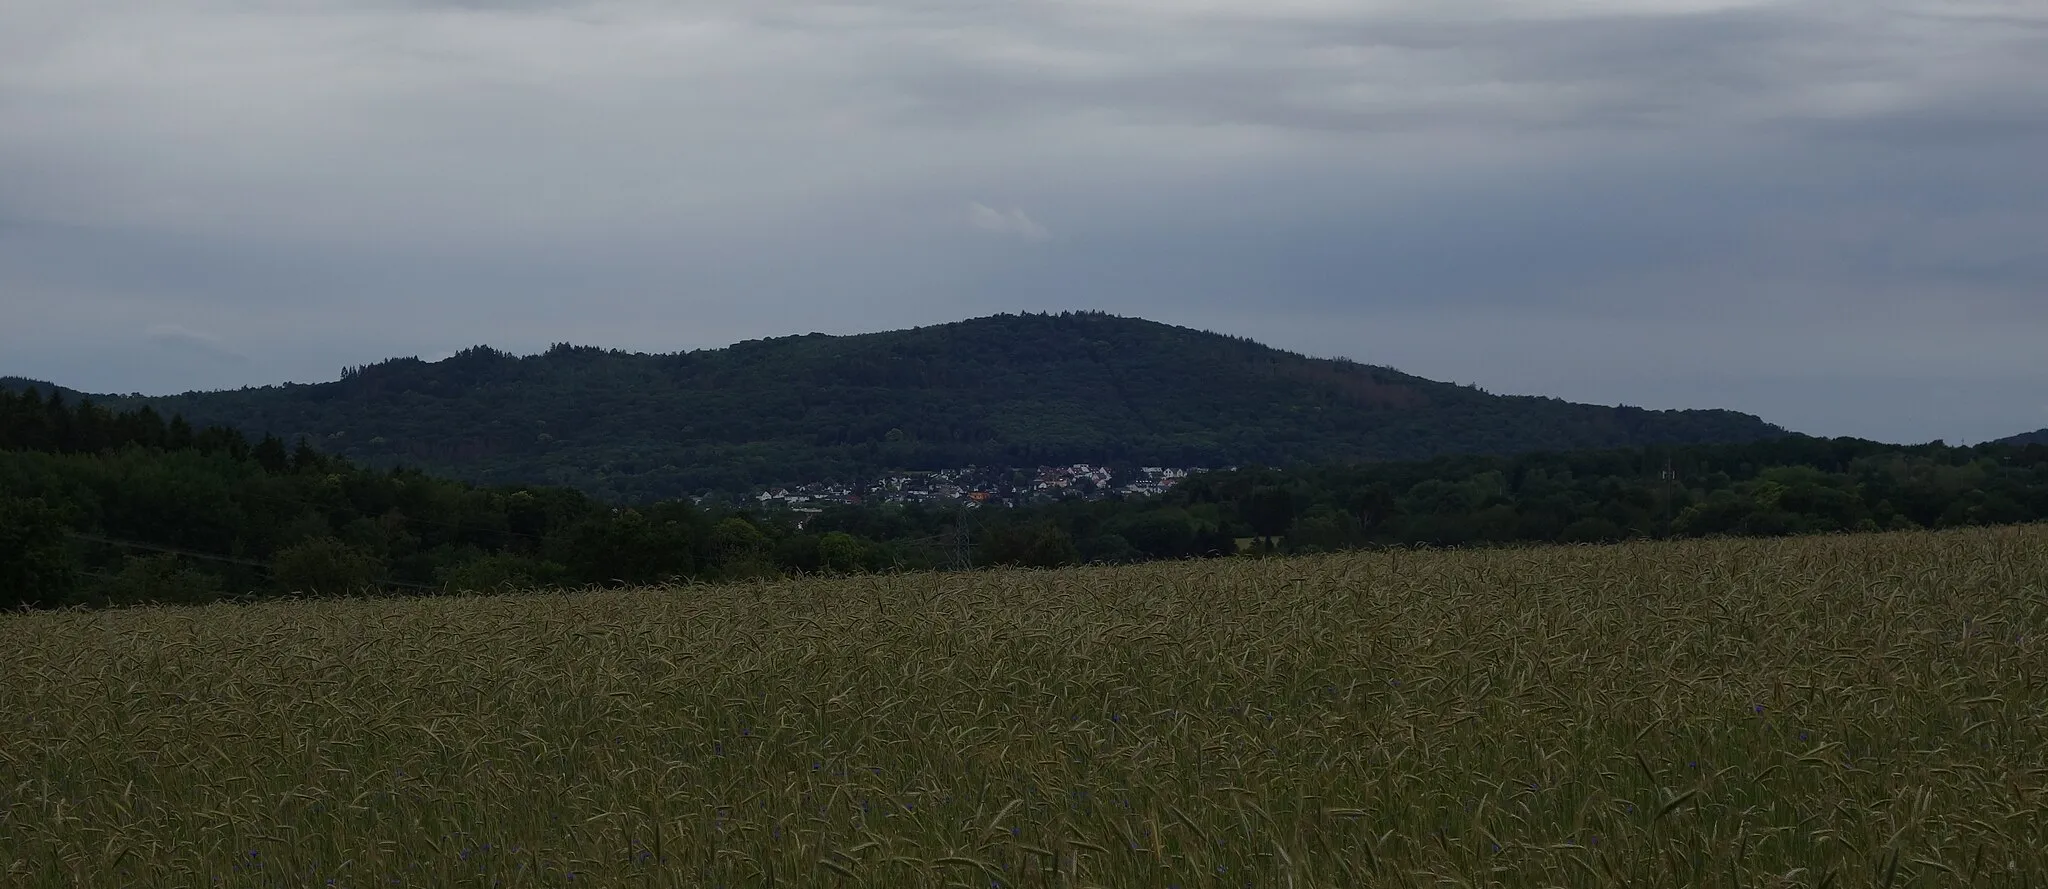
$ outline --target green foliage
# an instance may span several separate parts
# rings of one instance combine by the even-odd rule
[[[1092,564],[1112,564],[1141,561],[1145,556],[1120,535],[1105,532],[1092,535],[1077,543],[1077,556],[1081,562]]]
[[[122,605],[153,604],[197,604],[215,601],[223,595],[222,578],[172,553],[130,557],[120,572],[103,588],[100,595],[107,604]]]
[[[1296,551],[1332,552],[1354,547],[1364,540],[1364,530],[1359,519],[1331,504],[1319,503],[1305,511],[1293,524],[1289,539]]]
[[[1754,417],[1726,411],[1656,411],[1571,404],[1553,399],[1499,396],[1373,366],[1303,357],[1238,338],[1097,313],[997,316],[939,326],[850,337],[794,336],[681,354],[649,355],[564,346],[525,359],[480,346],[436,363],[399,359],[348,370],[340,381],[121,401],[280,438],[258,444],[265,468],[291,467],[283,442],[304,437],[324,452],[372,466],[407,464],[475,482],[569,485],[608,502],[642,502],[761,484],[863,479],[888,470],[1060,464],[1211,466],[1420,459],[1443,455],[1755,440],[1784,433]]]
[[[247,594],[359,592],[369,588],[484,590],[771,575],[803,567],[782,558],[794,540],[798,551],[807,537],[766,517],[703,513],[686,501],[618,509],[566,488],[483,489],[410,470],[369,470],[301,446],[289,452],[275,436],[253,447],[236,431],[216,428],[196,432],[180,418],[162,422],[147,408],[116,414],[91,405],[0,391],[0,414],[26,420],[0,430],[0,492],[8,559],[10,605],[184,601]],[[867,570],[886,564],[883,548],[863,539],[852,562]],[[816,538],[811,535],[807,570],[817,569]],[[187,555],[159,559],[167,550]]]
[[[1143,557],[1157,559],[1174,559],[1193,555],[1197,536],[1197,527],[1191,516],[1184,509],[1170,508],[1130,512],[1110,519],[1104,526],[1105,533],[1122,539]]]
[[[161,419],[145,408],[115,414],[88,403],[0,392],[0,413],[22,422],[0,430],[0,570],[9,571],[8,608],[361,590],[371,586],[426,591],[617,585],[957,567],[961,564],[1050,566],[1231,555],[1242,538],[1261,554],[1415,545],[1450,546],[1725,535],[1761,536],[2018,523],[2048,519],[2048,448],[1907,446],[1789,436],[1759,442],[1244,470],[1198,474],[1163,497],[1061,502],[1021,509],[920,506],[833,507],[802,521],[792,512],[742,512],[671,500],[622,508],[566,488],[483,488],[410,470],[370,470],[329,454],[250,444],[237,432]]]
[[[283,592],[322,595],[343,595],[361,593],[377,588],[385,567],[372,557],[335,538],[322,536],[281,549],[272,560],[271,573],[277,588]]]
[[[858,572],[869,568],[871,560],[870,547],[864,542],[848,533],[836,531],[819,536],[817,544],[819,570],[826,573],[841,574]]]
[[[1041,568],[1073,564],[1079,561],[1079,554],[1068,531],[1049,520],[1027,524],[1015,524],[995,530],[983,545],[982,557],[989,564]]]
[[[560,586],[570,577],[566,566],[531,556],[513,553],[482,554],[442,568],[436,574],[442,588],[452,592],[501,592],[531,590]]]
[[[691,576],[697,565],[694,526],[686,521],[629,509],[611,515],[591,514],[572,529],[553,549],[564,553],[562,560],[576,575],[595,583],[647,584],[673,581]]]
[[[1623,539],[1626,535],[1626,531],[1612,520],[1595,516],[1580,519],[1565,527],[1559,534],[1559,541],[1570,543],[1608,543]]]
[[[40,498],[15,498],[0,492],[0,608],[50,607],[65,603],[75,586],[75,561],[67,545],[62,517]]]
[[[1263,536],[1285,528],[1279,548],[1303,551],[1366,545],[1463,545],[1521,542],[1607,542],[1635,538],[1726,535],[1762,536],[2014,523],[2048,519],[2048,448],[1900,446],[1863,441],[1790,436],[1763,442],[1491,457],[1449,457],[1428,461],[1213,473],[1191,479],[1165,498],[1167,502],[1217,506],[1227,529],[1242,536]]]
[[[741,517],[732,517],[718,521],[711,530],[710,547],[718,564],[739,564],[757,562],[764,554],[768,544],[766,536],[752,523]]]

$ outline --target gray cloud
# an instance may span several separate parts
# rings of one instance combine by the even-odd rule
[[[1042,225],[1017,208],[1006,211],[997,210],[977,201],[969,203],[966,217],[969,225],[979,230],[999,234],[1011,235],[1028,240],[1043,240],[1049,237],[1049,232]]]
[[[149,326],[144,332],[145,339],[157,345],[243,365],[249,361],[249,357],[230,347],[217,335],[191,329],[178,324],[160,323]]]
[[[88,388],[153,390],[328,378],[342,365],[483,343],[530,349],[563,339],[662,351],[812,329],[835,333],[941,321],[999,310],[1094,307],[1221,329],[1495,388],[1660,406],[1731,406],[1812,432],[1969,441],[2039,425],[2048,369],[2030,342],[2048,341],[2048,169],[2048,11],[2027,0],[874,0],[861,2],[309,0],[284,8],[210,0],[15,3],[0,13],[0,287],[13,323],[0,326],[0,369]],[[197,333],[145,351],[106,329],[105,317],[174,319]],[[246,363],[207,356],[226,342]]]

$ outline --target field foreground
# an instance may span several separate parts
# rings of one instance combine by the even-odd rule
[[[1060,571],[957,574],[521,597],[309,602],[0,617],[0,884],[28,886],[1143,886],[2042,885],[2048,874],[2048,528],[1463,553],[1392,553]]]

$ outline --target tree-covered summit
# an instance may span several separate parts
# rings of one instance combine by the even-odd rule
[[[852,336],[798,335],[675,354],[641,354],[563,344],[524,358],[481,345],[434,363],[406,357],[348,369],[334,382],[194,393],[146,400],[163,411],[292,440],[304,436],[322,450],[372,465],[404,463],[475,481],[567,484],[608,499],[638,500],[773,483],[856,478],[888,470],[1087,462],[1204,466],[1430,458],[1435,456],[1758,440],[1784,433],[1754,416],[1727,411],[1654,411],[1493,394],[1360,363],[1306,357],[1239,338],[1098,312],[993,316],[936,326]]]
[[[1998,440],[1994,444],[2017,446],[2024,446],[2037,444],[2048,445],[2048,427],[2033,432],[2016,435]]]

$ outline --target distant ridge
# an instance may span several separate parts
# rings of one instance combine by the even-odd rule
[[[601,496],[632,500],[775,483],[868,477],[882,470],[1073,463],[1190,466],[1408,459],[1438,456],[1757,440],[1787,434],[1757,417],[1725,410],[1663,411],[1575,404],[1551,398],[1504,396],[1349,361],[1310,358],[1237,337],[1092,312],[993,316],[921,328],[850,336],[792,335],[679,354],[650,355],[563,344],[524,358],[479,345],[436,363],[405,357],[346,369],[338,381],[140,399],[193,420],[311,440],[319,448],[374,465],[404,463],[475,481],[568,484]]]
[[[68,401],[89,396],[82,392],[57,385],[47,381],[15,376],[0,376],[0,390],[8,390],[19,392],[34,389],[45,399],[53,392],[60,394]]]
[[[2048,445],[2048,427],[2034,432],[2024,433],[1997,440],[1994,444],[2021,446],[2035,444]]]

